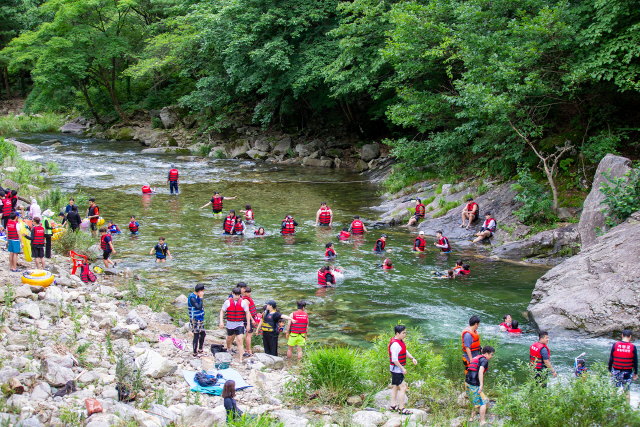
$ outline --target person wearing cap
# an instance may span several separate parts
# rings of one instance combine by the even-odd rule
[[[464,228],[468,229],[473,221],[477,218],[479,211],[479,207],[477,203],[475,203],[473,197],[468,197],[467,202],[463,208],[462,214],[462,223],[459,228]],[[465,225],[465,221],[468,220],[466,227]]]
[[[425,207],[422,203],[420,199],[416,199],[415,213],[410,219],[407,225],[408,226],[410,226],[417,225],[419,221],[420,221],[425,218],[426,211]]]
[[[426,242],[424,238],[424,231],[420,231],[418,235],[414,241],[414,244],[413,251],[422,252],[424,252],[426,244]]]
[[[50,209],[46,209],[42,214],[43,218],[42,219],[42,224],[44,228],[45,244],[45,258],[51,259],[51,245],[53,233],[53,223],[51,219],[53,213]]]
[[[226,324],[227,336],[226,340],[227,348],[232,352],[231,348],[234,340],[234,337],[238,349],[239,361],[241,364],[243,361],[243,357],[247,357],[251,355],[244,352],[244,346],[245,324],[251,324],[250,304],[247,300],[242,298],[242,293],[239,287],[233,288],[231,298],[227,299],[220,310],[220,318],[219,329],[225,329],[224,316],[226,312],[227,321]]]
[[[190,328],[194,335],[193,342],[193,357],[200,358],[204,353],[203,347],[206,334],[204,327],[204,316],[203,297],[205,288],[203,284],[197,284],[193,292],[188,296],[188,306],[189,322]]]
[[[176,169],[174,164],[171,164],[171,168],[168,174],[167,184],[170,186],[170,194],[174,194],[174,188],[175,190],[175,194],[178,194],[179,174],[178,170]]]
[[[386,244],[386,238],[387,238],[386,234],[382,234],[380,238],[377,241],[374,250],[374,252],[379,253],[383,252]]]
[[[265,353],[269,355],[277,356],[278,338],[279,338],[278,325],[282,319],[289,320],[292,324],[296,324],[296,320],[289,316],[281,314],[280,312],[276,310],[276,300],[270,300],[265,303],[265,309],[261,320],[257,328],[259,331],[261,328],[263,335],[263,345]]]

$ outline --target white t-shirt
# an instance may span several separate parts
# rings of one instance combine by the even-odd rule
[[[229,329],[235,329],[240,326],[244,326],[244,322],[231,321],[227,320],[226,324],[226,328]],[[245,312],[249,312],[249,304],[247,300],[242,299],[241,305]],[[228,298],[223,305],[222,310],[226,312],[230,305],[230,301]]]
[[[392,362],[397,362],[400,353],[402,348],[401,347],[399,343],[395,342],[390,346],[391,358]],[[401,368],[400,368],[394,364],[390,364],[390,371],[393,373],[403,373]]]

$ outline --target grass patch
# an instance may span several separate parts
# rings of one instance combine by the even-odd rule
[[[440,195],[442,193],[442,189],[444,184],[444,182],[439,182],[436,188],[435,193],[436,195]]]
[[[459,202],[454,201],[448,202],[446,202],[444,196],[442,196],[438,201],[438,208],[440,208],[440,210],[431,217],[436,218],[443,216],[450,210],[455,208],[459,206]]]
[[[436,196],[435,195],[423,200],[423,202],[422,202],[425,206],[430,204],[431,203],[435,200]]]
[[[81,255],[87,256],[88,261],[95,261],[97,258],[96,253],[89,248],[97,242],[88,232],[80,231],[73,232],[69,229],[59,238],[52,242],[52,248],[57,253],[65,256],[69,256],[69,251],[73,251]]]
[[[31,115],[22,115],[18,116],[14,115],[0,116],[0,135],[4,135],[17,132],[35,133],[46,132],[54,132],[58,130],[58,128],[64,124],[64,120],[63,116],[55,113],[41,113],[43,114]]]
[[[489,186],[483,183],[478,186],[478,191],[477,189],[478,195],[482,195],[488,192],[490,188]]]
[[[140,289],[134,280],[128,280],[125,290],[128,292],[127,299],[131,305],[135,306],[140,305],[144,305],[149,307],[155,312],[163,311],[165,307],[169,304],[171,297],[167,295],[165,290],[161,289],[149,289],[149,286],[145,289]],[[147,282],[143,279],[142,284]]]
[[[17,147],[12,143],[8,141],[1,137],[0,138],[0,165],[5,165],[5,160],[7,163],[13,161],[19,157]]]
[[[212,146],[210,145],[201,145],[203,146],[199,146],[197,152],[199,156],[204,157],[208,157],[212,149]]]
[[[430,170],[416,170],[413,168],[406,166],[399,167],[394,167],[392,172],[383,183],[384,192],[395,193],[405,188],[422,181],[436,178],[437,174]]]

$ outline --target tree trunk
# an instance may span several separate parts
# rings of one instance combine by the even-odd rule
[[[11,99],[12,96],[10,88],[9,81],[8,68],[6,67],[4,67],[4,73],[5,87],[7,94],[7,99]]]
[[[102,84],[107,90],[115,108],[123,124],[128,124],[129,120],[124,112],[121,107],[119,101],[115,92],[115,87],[111,84],[110,73],[106,70],[100,67],[100,75]]]
[[[544,171],[546,175],[550,185],[552,191],[553,201],[553,211],[557,213],[559,207],[558,194],[557,186],[553,177],[553,170],[550,170],[546,160],[543,160]]]
[[[104,125],[93,105],[88,93],[88,91],[85,83],[81,79],[79,82],[79,86],[84,96],[88,106],[93,116],[96,120],[96,124],[97,123],[101,125]]]

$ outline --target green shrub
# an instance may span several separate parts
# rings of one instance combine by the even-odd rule
[[[40,166],[33,162],[27,161],[20,158],[14,159],[14,167],[16,167],[15,171],[11,173],[10,178],[17,183],[22,184],[35,184],[42,181],[42,177],[40,174]]]
[[[466,202],[469,198],[473,198],[474,196],[474,195],[470,193],[465,195],[464,195],[462,199],[462,202]]]
[[[199,147],[198,148],[198,155],[202,157],[208,157],[211,151],[212,147],[211,145],[203,145]]]
[[[217,150],[215,153],[215,158],[218,159],[226,159],[226,155],[224,151],[222,150]]]
[[[547,387],[540,387],[535,378],[535,371],[528,365],[520,362],[518,371],[526,376],[525,382],[517,381],[513,372],[503,376],[498,383],[498,390],[503,397],[497,401],[494,412],[505,419],[505,426],[520,427],[581,427],[585,426],[618,427],[640,425],[640,415],[626,401],[626,397],[615,389],[605,366],[595,364],[588,374],[578,378],[561,379]]]
[[[435,200],[436,196],[435,195],[423,200],[423,203],[425,206],[431,203]]]
[[[57,213],[63,210],[66,205],[68,199],[66,194],[62,192],[59,188],[53,188],[44,193],[44,197],[38,198],[38,203],[43,210],[48,209],[52,210],[54,213],[54,222],[57,218]]]
[[[88,232],[80,231],[72,232],[69,228],[67,231],[59,238],[53,241],[52,243],[53,250],[57,253],[65,256],[69,256],[69,251],[73,251],[81,255],[87,256],[88,261],[96,261],[96,252],[89,250],[90,247],[96,243],[96,242]]]
[[[157,117],[153,117],[151,121],[153,130],[154,129],[163,129],[163,127],[164,127],[161,119]]]
[[[439,182],[436,188],[435,193],[436,195],[440,195],[442,193],[442,189],[444,184],[444,182]]]
[[[12,161],[18,158],[18,151],[16,146],[10,142],[1,137],[0,138],[0,166],[4,164],[5,160]]]
[[[38,115],[24,115],[18,116],[12,115],[0,116],[0,135],[16,132],[38,133],[43,132],[55,132],[63,124],[64,120],[63,116],[58,114],[49,112],[50,113],[42,113]]]
[[[417,170],[411,167],[405,165],[403,166],[396,166],[383,183],[384,192],[395,193],[416,183],[435,177],[435,175],[432,171],[424,170]]]
[[[446,341],[443,351],[442,358],[444,367],[443,367],[445,375],[452,380],[458,380],[464,377],[464,367],[462,361],[462,343],[460,339],[452,338]]]
[[[554,218],[553,207],[553,201],[550,194],[543,185],[535,181],[526,168],[520,168],[518,175],[517,183],[511,187],[519,193],[514,197],[515,201],[524,203],[522,207],[513,213],[523,222],[528,223],[535,221],[548,221]]]
[[[246,414],[243,414],[242,418],[234,420],[230,419],[227,422],[227,426],[236,427],[284,427],[284,423],[281,421],[272,418],[267,415],[261,415],[254,418],[247,417]]]
[[[619,224],[626,220],[629,216],[640,209],[640,167],[636,167],[625,174],[624,177],[612,177],[610,171],[601,173],[608,183],[602,182],[599,190],[603,193],[605,197],[601,203],[606,206],[602,211],[606,218],[606,224],[609,226],[614,226]]]
[[[482,195],[486,193],[489,189],[489,186],[483,183],[482,184],[478,186],[478,191],[477,189],[478,195]]]

